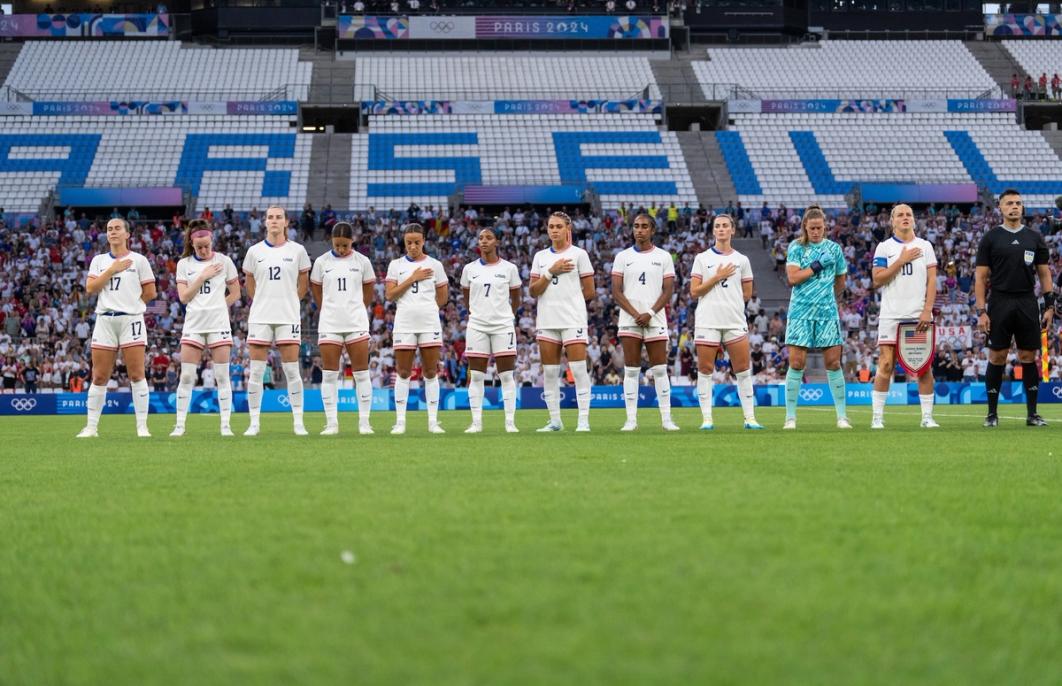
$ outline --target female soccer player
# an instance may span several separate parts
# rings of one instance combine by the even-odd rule
[[[758,430],[763,428],[754,417],[754,398],[745,303],[751,298],[753,289],[753,275],[749,259],[731,247],[731,242],[735,229],[732,217],[721,213],[713,221],[714,246],[696,256],[691,272],[690,296],[699,299],[695,314],[695,343],[698,361],[697,391],[702,413],[701,430],[712,430],[714,426],[712,415],[713,387],[712,375],[715,370],[715,360],[720,347],[725,347],[736,378],[740,402],[743,412],[745,429]]]
[[[318,342],[321,354],[323,371],[321,390],[326,422],[322,435],[334,435],[338,433],[338,384],[342,354],[346,350],[353,368],[358,404],[359,434],[373,434],[369,419],[371,410],[372,388],[368,365],[370,330],[367,308],[373,304],[373,289],[376,279],[372,264],[368,258],[353,249],[353,226],[346,222],[337,222],[332,229],[332,249],[316,259],[310,276],[311,290],[320,310]]]
[[[440,434],[445,432],[438,422],[438,409],[440,389],[437,373],[442,340],[439,310],[448,301],[448,280],[442,263],[423,252],[425,232],[421,225],[413,223],[405,225],[403,233],[406,256],[391,261],[387,270],[385,299],[397,302],[393,333],[397,376],[394,388],[396,419],[392,434],[405,434],[409,383],[414,357],[419,347],[421,356],[428,416],[428,429],[430,433]]]
[[[310,260],[304,246],[287,239],[288,217],[284,208],[273,204],[266,210],[266,238],[248,249],[243,262],[247,292],[252,301],[248,319],[248,341],[251,359],[247,390],[250,425],[244,436],[257,436],[260,430],[260,417],[265,371],[270,346],[275,344],[280,352],[283,370],[287,383],[287,393],[292,412],[294,433],[300,436],[308,435],[303,423],[303,386],[298,359],[301,336],[301,320],[300,303],[308,291]]]
[[[792,288],[785,342],[789,350],[789,369],[786,376],[786,419],[783,429],[796,429],[796,407],[809,348],[823,348],[828,381],[835,406],[838,428],[851,429],[846,413],[846,388],[841,363],[843,338],[841,332],[837,299],[844,290],[847,266],[842,250],[838,244],[826,238],[826,217],[821,208],[814,205],[807,208],[801,222],[801,234],[789,247],[786,266],[788,282]]]
[[[97,428],[106,397],[108,381],[113,373],[118,351],[121,350],[131,385],[138,437],[150,437],[147,422],[149,403],[149,389],[145,374],[145,357],[146,335],[144,319],[145,305],[156,297],[155,279],[148,260],[142,255],[128,249],[129,225],[124,219],[115,218],[107,221],[106,230],[109,253],[94,255],[88,270],[86,290],[89,295],[97,295],[96,320],[91,339],[92,379],[87,398],[87,423],[77,438],[98,437]]]
[[[543,367],[545,399],[550,417],[549,423],[538,432],[563,431],[560,413],[560,353],[565,352],[575,383],[578,412],[577,432],[590,432],[589,417],[591,382],[586,360],[588,316],[585,302],[594,296],[593,268],[586,251],[572,244],[570,216],[562,212],[555,212],[548,218],[547,233],[552,244],[550,248],[537,252],[532,261],[530,295],[537,299],[536,334]]]
[[[914,234],[915,219],[912,208],[904,203],[893,207],[891,214],[893,236],[880,243],[875,250],[872,273],[873,284],[881,293],[881,307],[878,325],[879,361],[872,394],[872,429],[884,429],[883,414],[894,371],[898,324],[902,321],[918,320],[918,330],[926,333],[933,325],[933,310],[936,293],[937,262],[932,244]],[[931,367],[918,378],[922,428],[939,428],[932,415],[934,396],[934,378]]]
[[[205,348],[210,350],[217,387],[222,436],[233,436],[230,426],[232,391],[229,368],[232,340],[229,308],[240,296],[238,272],[233,262],[228,256],[215,252],[213,248],[213,235],[208,221],[196,219],[191,221],[185,231],[183,255],[177,266],[176,277],[179,300],[187,306],[181,341],[181,368],[176,397],[176,425],[170,436],[177,437],[184,435],[186,418],[195,381],[197,368]]]
[[[656,390],[663,428],[667,431],[680,430],[671,419],[670,388],[667,361],[670,336],[665,308],[670,303],[674,290],[674,266],[670,253],[652,244],[655,225],[649,214],[639,214],[634,218],[633,231],[634,245],[618,253],[615,258],[611,276],[613,298],[620,308],[619,333],[622,343],[625,364],[623,385],[627,420],[620,431],[634,431],[637,427],[638,393],[643,343],[647,354]]]
[[[516,385],[513,371],[517,352],[514,322],[515,312],[521,304],[522,285],[517,266],[499,257],[497,249],[497,237],[493,229],[485,228],[478,233],[478,244],[481,258],[463,267],[460,284],[469,314],[466,336],[465,354],[469,361],[470,375],[468,391],[472,423],[465,433],[478,433],[482,431],[482,406],[484,394],[484,377],[489,358],[493,353],[502,385],[502,394],[505,413],[505,430],[510,433],[518,432],[515,421]]]

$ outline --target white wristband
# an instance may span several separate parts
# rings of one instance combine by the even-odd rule
[[[547,269],[542,274],[542,276],[548,280],[550,280],[553,278],[553,274]]]

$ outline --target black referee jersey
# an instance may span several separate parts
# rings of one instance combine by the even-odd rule
[[[991,322],[988,343],[992,350],[1010,349],[1012,338],[1021,350],[1037,350],[1040,344],[1040,313],[1035,294],[1035,286],[1038,280],[1037,265],[1048,264],[1049,252],[1042,234],[1026,227],[1013,231],[998,225],[984,234],[978,248],[975,266],[990,268],[987,312]]]

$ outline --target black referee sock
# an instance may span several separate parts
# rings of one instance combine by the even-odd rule
[[[1037,405],[1038,387],[1040,379],[1040,375],[1037,364],[1033,361],[1028,363],[1022,363],[1022,378],[1026,396],[1027,412],[1027,416],[1031,416],[1037,413]]]
[[[992,415],[997,414],[999,395],[1002,384],[1005,366],[989,363],[987,367],[986,376],[986,388],[988,404],[988,413]]]

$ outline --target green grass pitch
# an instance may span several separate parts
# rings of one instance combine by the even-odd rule
[[[99,440],[74,440],[83,417],[5,418],[0,422],[0,679],[4,686],[60,684],[349,684],[514,685],[595,684],[1059,684],[1062,676],[1062,408],[1044,407],[1047,429],[1025,428],[1023,407],[1004,406],[998,430],[981,429],[982,407],[938,407],[939,431],[919,430],[917,408],[889,408],[886,432],[869,431],[869,408],[851,408],[854,431],[835,430],[832,410],[801,409],[798,432],[782,432],[780,409],[760,409],[765,432],[743,432],[736,410],[716,410],[714,433],[698,433],[699,411],[676,410],[682,433],[664,435],[655,410],[642,409],[640,432],[621,435],[622,410],[593,411],[591,435],[574,434],[575,413],[565,413],[566,433],[538,435],[545,411],[520,412],[518,436],[503,434],[501,413],[486,412],[486,434],[466,437],[467,412],[441,412],[448,436],[428,436],[423,413],[411,413],[406,437],[390,437],[391,415],[374,414],[375,437],[357,437],[355,416],[344,416],[340,437],[318,437],[322,416],[307,415],[310,438],[293,437],[288,415],[264,415],[261,437],[220,439],[215,416],[192,416],[184,439],[168,439],[173,416],[151,417],[152,440],[135,439],[132,417],[104,416]],[[236,415],[234,430],[246,428],[246,415]]]

